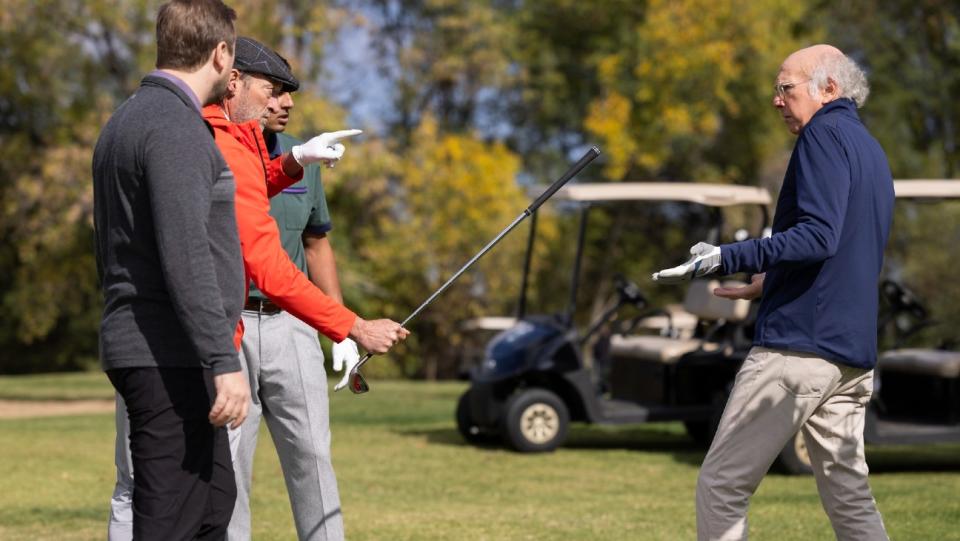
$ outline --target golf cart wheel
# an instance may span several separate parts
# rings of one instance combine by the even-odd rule
[[[785,473],[792,475],[808,475],[812,474],[811,460],[802,433],[798,432],[787,444],[778,456],[777,461],[779,468]]]
[[[545,389],[534,388],[519,391],[507,401],[503,426],[505,440],[512,448],[520,452],[547,452],[552,451],[562,444],[566,436],[569,424],[569,412],[563,401],[554,393]]]
[[[716,430],[711,431],[711,423],[708,421],[684,421],[683,423],[687,433],[694,442],[702,446],[709,446],[712,441],[713,434]]]
[[[473,444],[481,444],[490,443],[495,440],[495,435],[484,431],[474,420],[470,404],[472,391],[469,388],[459,399],[456,410],[456,419],[458,431],[467,442]]]
[[[718,391],[714,394],[712,402],[713,406],[713,410],[708,420],[684,421],[685,428],[689,436],[698,444],[706,447],[710,446],[717,431],[721,420],[732,385],[728,385],[724,391]]]

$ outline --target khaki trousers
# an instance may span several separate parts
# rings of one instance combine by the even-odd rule
[[[863,438],[865,411],[872,392],[873,372],[833,363],[811,354],[755,347],[750,352],[738,373],[714,439],[700,471],[696,494],[698,540],[746,540],[749,499],[779,453],[798,431],[802,431],[810,456],[822,504],[839,540],[884,540],[888,538],[867,481],[868,468],[864,456]]]

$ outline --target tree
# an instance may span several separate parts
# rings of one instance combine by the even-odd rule
[[[128,96],[153,65],[155,13],[160,2],[147,0],[37,1],[9,0],[0,16],[0,61],[6,67],[0,74],[0,235],[9,241],[0,246],[0,269],[7,278],[0,286],[0,351],[0,373],[72,368],[93,363],[96,355],[101,301],[93,256],[91,160],[93,147],[100,128],[117,104]],[[324,17],[325,6],[313,2],[276,0],[238,5],[240,33],[246,28],[270,41],[289,42],[294,63],[317,60],[324,34],[340,19]],[[306,77],[314,77],[318,71],[306,70]],[[284,24],[289,21],[307,21],[300,25]]]
[[[772,84],[780,61],[812,34],[798,25],[807,15],[804,3],[778,1],[719,3],[699,0],[667,1],[652,0],[645,2],[607,1],[598,6],[563,1],[557,5],[529,4],[520,26],[533,37],[519,40],[527,45],[524,73],[546,82],[531,82],[522,100],[533,125],[524,125],[521,132],[540,131],[539,141],[557,141],[559,149],[597,141],[604,152],[603,172],[591,171],[590,178],[610,180],[676,180],[778,185],[789,137],[771,106]],[[605,233],[589,240],[583,299],[595,298],[590,312],[596,316],[611,288],[609,268],[616,268],[637,280],[657,301],[667,300],[668,293],[648,281],[649,270],[669,263],[699,238],[691,237],[708,218],[695,209],[674,210],[673,220],[664,219],[663,210],[651,205],[633,209],[633,213],[613,212],[596,217]],[[682,216],[683,230],[670,228]]]
[[[128,2],[119,7],[111,2],[13,2],[0,16],[0,59],[6,67],[0,75],[0,190],[4,204],[0,208],[0,234],[10,241],[0,252],[0,263],[7,279],[0,287],[3,308],[0,323],[4,354],[0,355],[0,371],[24,371],[38,368],[70,368],[90,360],[95,355],[99,304],[92,250],[92,193],[90,181],[90,161],[99,126],[114,103],[112,98],[131,89],[138,66],[147,48],[141,38],[152,23],[145,2]]]
[[[821,3],[814,12],[819,14],[818,22],[824,26],[835,43],[863,63],[867,69],[872,89],[871,96],[861,114],[887,151],[895,177],[902,178],[934,177],[951,178],[960,173],[960,111],[954,98],[960,93],[960,3],[936,0],[908,1],[898,0],[877,3],[839,2]]]
[[[410,148],[402,157],[385,164],[388,172],[381,181],[374,180],[377,203],[363,214],[370,220],[357,233],[356,251],[366,262],[365,269],[378,280],[374,312],[401,319],[426,299],[429,294],[441,285],[490,239],[517,216],[526,205],[527,197],[515,181],[519,165],[519,158],[500,143],[483,143],[474,137],[440,133],[437,122],[428,114],[414,132]],[[513,235],[507,238],[443,294],[443,298],[419,315],[410,328],[414,331],[407,346],[416,356],[407,359],[403,371],[430,377],[451,376],[456,368],[449,356],[459,338],[457,326],[460,321],[492,310],[499,314],[510,309],[519,290],[519,271],[524,239]],[[347,182],[370,184],[370,179]]]
[[[321,94],[321,82],[331,74],[325,54],[341,29],[362,27],[375,47],[376,68],[393,89],[382,99],[394,105],[381,133],[370,131],[352,145],[344,162],[323,177],[337,228],[333,234],[348,304],[366,316],[402,317],[520,211],[528,201],[522,187],[554,180],[586,144],[599,144],[604,154],[580,180],[687,180],[779,186],[792,140],[769,106],[778,63],[792,50],[821,40],[834,43],[867,65],[874,92],[861,114],[886,149],[896,176],[954,176],[960,163],[957,136],[960,114],[951,97],[960,93],[960,6],[940,0],[896,1],[880,3],[769,0],[722,2],[703,0],[619,0],[531,2],[512,0],[369,0],[359,3],[294,0],[237,1],[238,32],[276,46],[289,59],[302,82],[290,132],[304,136],[343,126],[355,111]],[[0,271],[8,278],[0,286],[0,372],[76,367],[95,356],[100,299],[92,256],[90,158],[99,127],[153,65],[154,17],[161,0],[7,1],[0,23],[0,235]],[[402,373],[450,375],[449,348],[458,341],[457,320],[483,313],[510,313],[517,292],[523,235],[513,234],[421,317],[400,361]],[[634,212],[600,211],[593,218],[609,234],[589,236],[582,298],[603,298],[609,289],[608,268],[624,270],[646,287],[649,269],[673,261],[708,217],[696,211],[648,209]],[[542,217],[531,299],[563,302],[556,293],[566,279],[575,220],[553,220],[549,205]],[[901,227],[923,230],[925,224],[905,219]],[[667,226],[680,216],[686,227],[673,231]],[[664,300],[667,294],[654,288],[653,297]]]
[[[378,56],[379,69],[394,85],[392,97],[397,115],[390,119],[391,131],[405,145],[425,114],[429,113],[442,131],[465,131],[495,120],[500,90],[507,86],[512,77],[510,73],[510,55],[516,35],[507,10],[490,0],[471,2],[451,0],[370,0],[365,3],[367,8],[365,22]]]
[[[627,46],[599,57],[596,71],[601,90],[590,104],[584,128],[603,142],[608,154],[605,175],[612,179],[657,177],[754,182],[760,165],[784,144],[786,137],[770,107],[771,85],[779,62],[800,43],[791,33],[791,28],[804,14],[801,3],[780,1],[719,3],[702,0],[665,1],[649,0],[643,20],[634,27]]]

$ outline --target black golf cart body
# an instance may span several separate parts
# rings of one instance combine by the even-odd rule
[[[462,395],[457,411],[458,429],[469,442],[480,443],[500,439],[518,451],[549,451],[562,444],[570,421],[604,424],[683,421],[692,438],[706,445],[710,442],[735,374],[750,348],[752,327],[750,306],[710,296],[715,281],[692,281],[683,310],[674,307],[641,319],[636,326],[661,331],[656,335],[631,332],[613,335],[599,343],[607,348],[596,357],[594,367],[585,367],[583,340],[597,325],[581,334],[565,315],[523,317],[489,341],[482,363],[471,371],[471,387]],[[896,348],[881,352],[875,379],[876,389],[867,411],[864,438],[869,445],[889,445],[960,442],[960,352],[937,349]],[[734,204],[769,204],[766,191],[742,192],[736,186],[637,184],[616,188],[603,188],[616,185],[575,185],[558,194],[559,198],[584,203],[584,214],[590,205],[615,198],[620,201],[683,200],[723,206]],[[929,200],[960,199],[960,181],[898,180],[894,183],[898,200]],[[884,280],[879,291],[887,313],[882,318],[897,320],[904,313],[923,319],[925,310],[911,293],[895,281]],[[777,463],[787,473],[809,473],[811,465],[800,433],[782,451]],[[642,297],[632,284],[620,284],[621,303],[642,302]],[[598,386],[598,366],[606,363],[609,371]],[[711,199],[694,191],[703,188],[717,190]],[[510,322],[498,318],[496,324],[502,327]],[[677,188],[687,190],[683,197],[677,197]],[[719,195],[726,190],[739,195]]]
[[[581,212],[580,232],[574,264],[570,301],[566,314],[522,316],[488,343],[481,363],[471,370],[471,386],[461,398],[457,411],[458,428],[468,441],[478,443],[500,438],[519,451],[550,451],[563,442],[570,421],[603,424],[642,423],[656,421],[683,421],[691,435],[700,442],[709,442],[725,401],[727,390],[750,345],[750,302],[719,299],[709,293],[719,283],[712,279],[691,282],[683,308],[673,306],[633,320],[629,334],[607,334],[590,346],[587,339],[608,328],[605,324],[624,305],[643,307],[646,301],[635,285],[622,280],[617,286],[619,302],[581,332],[572,323],[588,211],[595,205],[613,203],[629,205],[685,201],[719,209],[735,205],[755,205],[763,216],[755,234],[762,234],[768,221],[771,197],[765,189],[743,186],[687,183],[617,183],[613,184],[579,184],[565,187],[553,199],[578,204]],[[534,221],[524,274],[526,284],[535,227]],[[590,367],[584,359],[592,353]]]

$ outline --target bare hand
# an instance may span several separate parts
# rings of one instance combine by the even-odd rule
[[[371,353],[378,354],[384,354],[392,347],[409,335],[409,331],[401,327],[399,323],[388,319],[364,320],[358,317],[355,322],[350,334],[362,348]]]
[[[762,293],[762,289],[765,273],[755,274],[751,277],[751,284],[741,287],[721,287],[714,289],[713,294],[719,297],[735,300],[741,299],[748,300],[752,300],[760,297]]]
[[[216,392],[216,398],[208,417],[212,425],[219,427],[230,422],[230,428],[234,429],[240,426],[246,418],[251,398],[249,385],[246,375],[241,371],[214,375],[214,381]]]

